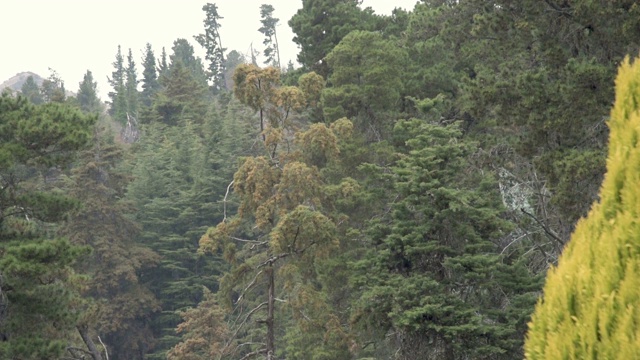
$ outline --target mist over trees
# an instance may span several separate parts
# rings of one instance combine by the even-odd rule
[[[638,64],[623,58],[640,53],[640,8],[632,1],[597,3],[590,1],[420,1],[410,10],[396,9],[389,15],[379,15],[359,1],[304,0],[293,18],[279,20],[271,3],[252,10],[260,13],[263,63],[228,46],[220,31],[228,20],[214,2],[203,6],[203,31],[192,38],[176,38],[171,48],[115,49],[107,103],[100,102],[90,69],[71,96],[55,71],[41,85],[29,77],[18,92],[0,95],[0,359],[285,359],[302,360],[343,359],[545,359],[587,353],[612,358],[633,354],[637,340],[637,241],[634,230],[637,169],[635,162]],[[299,66],[280,58],[277,30],[285,22],[294,30]],[[195,46],[201,46],[205,59],[198,58]]]

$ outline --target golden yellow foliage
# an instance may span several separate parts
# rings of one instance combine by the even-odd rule
[[[337,143],[337,137],[330,128],[328,128],[323,124],[314,124],[306,131],[297,135],[296,142],[300,147],[305,161],[311,165],[320,166],[325,165],[328,160],[337,157],[340,152]]]
[[[544,297],[540,300],[530,323],[525,348],[526,358],[530,360],[551,359],[640,359],[640,143],[640,62],[636,60],[632,64],[627,57],[621,66],[616,81],[616,99],[609,123],[610,137],[607,171],[600,193],[601,200],[593,206],[587,217],[579,222],[570,242],[562,254],[557,267],[550,269],[544,290]]]
[[[354,127],[353,123],[347,118],[343,117],[331,123],[330,128],[336,136],[342,140],[346,140],[352,137]]]
[[[304,94],[307,104],[312,107],[316,107],[320,100],[322,91],[325,86],[325,80],[318,74],[314,72],[312,72],[301,75],[298,82],[300,88]]]
[[[180,312],[183,322],[177,326],[177,332],[183,334],[182,341],[174,346],[167,354],[167,359],[192,360],[219,359],[225,354],[225,341],[228,337],[230,332],[224,318],[224,312],[217,303],[215,299],[215,295],[205,288],[203,301],[195,308]]]

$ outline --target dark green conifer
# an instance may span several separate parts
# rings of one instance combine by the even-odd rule
[[[501,204],[493,183],[478,173],[471,173],[466,158],[470,154],[471,143],[461,141],[457,126],[430,125],[418,120],[399,122],[394,129],[398,144],[406,144],[406,151],[393,169],[398,200],[391,206],[389,219],[381,218],[368,225],[372,247],[356,265],[355,285],[363,290],[353,318],[365,328],[372,327],[381,334],[393,332],[392,345],[397,357],[403,359],[457,359],[466,357],[477,358],[512,359],[522,356],[522,338],[527,318],[532,308],[540,282],[522,266],[517,257],[509,258],[501,256],[500,240],[509,232],[509,224],[500,217]],[[512,277],[516,274],[522,282],[513,282]]]
[[[272,5],[264,4],[260,6],[261,21],[262,26],[257,30],[265,36],[263,43],[266,47],[263,52],[265,59],[264,64],[281,69],[280,54],[278,44],[276,27],[280,19],[273,17],[274,8]]]
[[[225,65],[225,48],[223,48],[219,30],[221,26],[220,21],[223,17],[218,12],[217,4],[207,3],[202,9],[205,13],[204,26],[205,30],[204,34],[195,35],[195,40],[205,49],[206,53],[205,58],[208,62],[207,67],[207,79],[213,83],[212,88],[215,92],[225,89],[225,76],[226,72]]]
[[[113,69],[112,76],[107,80],[112,88],[108,95],[111,100],[109,106],[109,113],[115,121],[123,125],[127,124],[127,102],[125,82],[127,74],[126,75],[124,64],[124,59],[122,55],[120,45],[118,45],[118,50],[116,55],[116,59],[113,63],[114,71]]]
[[[83,78],[83,80],[79,85],[79,89],[77,95],[77,99],[81,109],[86,112],[96,112],[100,110],[100,101],[97,96],[97,82],[95,82],[91,71],[87,70]]]
[[[52,103],[36,106],[23,97],[12,98],[6,94],[0,97],[0,323],[0,359],[51,359],[60,358],[70,342],[80,313],[78,293],[81,283],[71,267],[77,259],[88,255],[88,248],[71,244],[67,239],[54,237],[52,232],[78,204],[56,188],[62,171],[91,137],[90,130],[96,118],[83,114],[78,110],[64,104]]]
[[[150,43],[146,44],[143,62],[143,76],[141,81],[142,85],[142,91],[140,96],[141,106],[150,107],[154,96],[160,89],[160,85],[158,81],[158,71],[156,67],[156,59]]]
[[[34,80],[33,76],[29,76],[24,83],[21,88],[21,94],[27,98],[34,104],[39,105],[37,104],[41,104],[45,101],[42,96],[41,91],[38,85]]]

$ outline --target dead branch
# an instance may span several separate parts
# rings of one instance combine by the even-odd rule
[[[231,187],[234,183],[234,180],[232,180],[227,187],[224,199],[223,200],[223,218],[222,222],[225,222],[227,218],[227,198]]]
[[[521,212],[529,216],[541,226],[545,233],[558,242],[561,246],[562,248],[565,245],[561,238],[552,230],[548,228],[545,224],[532,214],[528,212],[523,208],[521,208]]]
[[[243,298],[247,291],[254,286],[257,282],[258,277],[263,273],[263,270],[261,270],[257,272],[253,279],[244,289],[236,302],[236,304],[240,302]]]

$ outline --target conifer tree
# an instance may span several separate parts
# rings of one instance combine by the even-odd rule
[[[194,48],[186,39],[180,38],[174,41],[172,49],[172,53],[170,56],[170,61],[168,69],[170,70],[175,66],[177,62],[181,62],[184,67],[189,70],[194,78],[203,85],[207,85],[205,71],[201,59],[195,56]]]
[[[302,6],[288,22],[295,35],[293,40],[300,48],[298,60],[305,68],[316,72],[325,78],[330,74],[325,59],[326,55],[348,34],[354,30],[360,30],[373,31],[375,26],[375,17],[370,9],[363,10],[359,8],[360,0],[302,0]]]
[[[65,104],[51,103],[35,106],[22,97],[13,98],[7,94],[0,96],[0,308],[0,359],[50,359],[61,358],[71,340],[80,312],[77,306],[79,299],[78,292],[82,283],[70,267],[79,258],[88,255],[88,248],[71,244],[67,239],[54,237],[51,231],[66,218],[69,212],[77,207],[77,202],[65,195],[57,188],[62,169],[66,168],[78,150],[84,147],[91,137],[90,129],[96,117],[87,115]]]
[[[150,43],[147,43],[146,46],[143,61],[143,76],[141,81],[142,83],[142,91],[140,95],[140,99],[141,105],[147,108],[151,106],[153,100],[153,96],[159,91],[160,87],[158,80],[158,71],[156,67],[156,59]],[[165,62],[166,60],[166,53],[165,55]]]
[[[223,354],[224,345],[223,340],[229,337],[229,330],[225,320],[224,312],[216,301],[215,294],[205,288],[204,291],[203,299],[197,307],[188,309],[180,314],[185,321],[178,326],[177,331],[184,334],[181,342],[171,349],[166,359],[173,360],[193,360],[220,359]]]
[[[153,347],[153,338],[149,328],[148,320],[154,312],[159,310],[158,301],[140,279],[142,273],[151,271],[159,260],[158,255],[147,247],[133,243],[141,228],[129,218],[135,210],[131,203],[123,200],[130,178],[122,167],[123,150],[112,138],[109,132],[98,128],[94,130],[93,147],[80,154],[78,165],[73,169],[68,192],[82,203],[81,208],[74,212],[60,232],[76,245],[89,246],[93,252],[78,262],[77,270],[90,277],[83,292],[88,301],[77,326],[79,330],[84,333],[83,337],[98,342],[98,335],[107,348],[109,357],[123,359],[140,359]]]
[[[396,141],[407,149],[394,168],[395,188],[397,199],[390,210],[390,220],[383,217],[373,221],[367,228],[372,240],[370,249],[356,265],[354,283],[357,288],[364,289],[353,313],[355,321],[382,333],[393,332],[392,348],[399,359],[446,359],[475,358],[512,359],[522,355],[522,337],[527,318],[533,306],[538,283],[517,258],[502,258],[499,243],[510,225],[500,217],[501,204],[492,183],[479,174],[471,175],[465,169],[472,144],[462,141],[456,125],[444,126],[427,124],[419,120],[400,121],[395,128]]]
[[[377,32],[355,30],[345,36],[324,59],[331,70],[328,80],[329,86],[322,92],[322,97],[324,117],[330,121],[345,117],[352,119],[360,131],[372,130],[376,133],[370,137],[385,138],[390,132],[391,122],[385,119],[385,113],[400,109],[400,101],[403,91],[404,69],[407,59],[407,54]]]
[[[158,72],[158,82],[162,85],[164,77],[165,77],[168,72],[169,66],[167,60],[167,54],[165,49],[163,46],[160,59],[157,61],[159,62],[157,70]]]
[[[225,88],[228,92],[233,90],[233,75],[236,69],[239,65],[247,62],[245,56],[239,52],[235,50],[231,50],[228,54],[226,58],[224,67],[225,71]]]
[[[207,62],[207,78],[213,83],[212,88],[215,92],[225,89],[225,55],[226,48],[223,48],[219,30],[221,26],[220,21],[223,17],[218,12],[217,4],[207,3],[202,8],[205,14],[204,26],[205,30],[204,34],[195,35],[195,40],[205,49],[206,53],[205,58]]]
[[[38,105],[43,103],[44,101],[39,87],[32,76],[29,76],[24,83],[21,88],[21,94],[27,98],[34,104]]]
[[[137,71],[133,57],[131,49],[129,49],[127,57],[127,65],[125,69],[126,78],[125,83],[125,94],[126,100],[127,118],[129,122],[130,117],[138,118],[139,102],[139,95],[138,88]]]
[[[54,102],[63,103],[66,98],[66,92],[63,81],[60,77],[58,73],[54,70],[50,68],[51,73],[48,78],[44,80],[41,89],[43,100],[46,102]]]
[[[79,89],[77,95],[78,102],[82,110],[86,112],[95,112],[99,111],[100,107],[100,102],[97,96],[97,82],[95,82],[92,73],[88,69],[83,78],[83,81],[79,83]]]
[[[152,122],[162,122],[169,125],[184,125],[189,122],[203,124],[208,108],[207,101],[209,96],[203,78],[198,79],[193,74],[183,63],[180,59],[175,61],[163,81],[163,89],[156,96],[151,111],[147,114],[147,118],[143,119],[145,123]]]
[[[123,58],[120,45],[118,45],[118,49],[115,60],[113,64],[114,69],[111,76],[108,81],[113,90],[108,93],[109,98],[111,99],[110,104],[109,113],[115,121],[123,125],[125,125],[127,121],[127,102],[125,82],[127,74],[126,75],[124,64],[124,58]]]
[[[637,139],[640,122],[640,92],[640,61],[627,58],[621,64],[616,82],[616,97],[609,122],[610,134],[607,170],[600,192],[600,200],[593,205],[587,217],[581,220],[558,262],[558,266],[549,270],[544,290],[544,296],[540,300],[530,323],[525,348],[526,358],[530,360],[543,359],[633,359],[640,351],[640,328],[637,321],[640,317],[640,312],[637,306],[640,295],[640,256],[637,250],[640,243],[637,230],[638,206],[640,202],[638,187],[640,150]]]
[[[280,19],[273,17],[274,8],[272,5],[264,4],[260,6],[261,21],[262,26],[259,28],[259,32],[265,36],[263,43],[266,47],[263,52],[265,58],[264,64],[281,69],[280,54],[278,44],[276,27]]]
[[[331,200],[325,193],[325,185],[320,169],[333,160],[339,152],[335,130],[323,124],[314,124],[306,131],[296,133],[298,112],[305,108],[305,95],[301,89],[279,85],[279,70],[272,68],[260,69],[252,65],[240,65],[234,76],[236,97],[260,114],[264,150],[261,155],[245,158],[234,176],[233,189],[240,202],[237,215],[233,217],[225,211],[225,217],[200,240],[201,251],[210,252],[222,251],[232,268],[222,279],[220,291],[234,324],[230,338],[226,339],[223,351],[231,356],[275,358],[286,350],[277,351],[276,344],[283,341],[277,334],[287,318],[302,322],[329,323],[322,333],[335,331],[336,323],[327,309],[316,283],[315,267],[337,247],[337,219],[333,217]],[[265,339],[250,346],[242,346],[243,339],[259,336]],[[263,329],[251,326],[256,321],[264,325]],[[283,308],[276,306],[277,298],[284,302]]]

